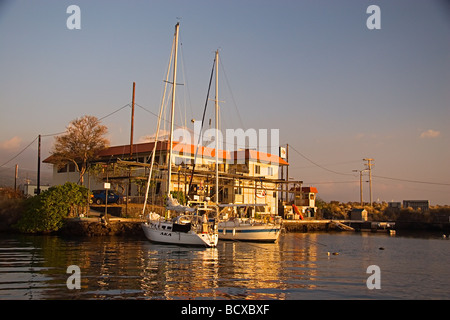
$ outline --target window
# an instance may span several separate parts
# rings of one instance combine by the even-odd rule
[[[69,170],[67,171],[71,172],[75,172],[75,164],[73,163],[69,163]]]
[[[260,174],[261,172],[261,170],[260,165],[255,165],[255,174]]]
[[[274,174],[273,171],[273,167],[268,167],[267,170],[267,174],[268,176],[272,176]]]
[[[235,194],[238,195],[242,195],[243,193],[242,192],[242,188],[240,187],[236,187],[235,190]]]

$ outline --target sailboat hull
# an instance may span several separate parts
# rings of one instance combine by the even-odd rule
[[[220,222],[218,230],[219,236],[219,240],[232,240],[243,241],[266,242],[274,242],[278,239],[281,232],[281,226],[272,224],[251,225],[247,225],[235,224],[227,222]]]
[[[217,246],[218,240],[218,236],[217,232],[213,233],[197,233],[191,230],[187,232],[171,231],[164,225],[159,224],[155,224],[151,223],[143,223],[142,228],[147,239],[153,242],[171,244],[192,246],[213,247]]]

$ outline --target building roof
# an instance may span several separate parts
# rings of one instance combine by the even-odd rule
[[[235,151],[219,150],[219,153],[218,157],[221,162],[225,159],[225,161],[233,163],[240,160],[252,160],[264,163],[271,163],[283,166],[289,165],[290,164],[278,156],[254,150],[246,149]],[[123,156],[130,156],[130,145],[129,145],[114,146],[106,148],[98,153],[98,157],[103,159],[107,158]],[[173,144],[173,150],[174,154],[179,154],[195,156],[197,146],[190,144],[185,144],[174,141]],[[154,142],[143,143],[133,144],[133,155],[138,157],[150,154],[153,150],[154,146]],[[215,158],[215,149],[201,146],[197,154],[198,157]],[[157,151],[165,151],[169,150],[169,141],[160,141],[157,145]],[[45,163],[53,163],[51,156],[42,161]]]
[[[302,187],[302,192],[307,193],[318,193],[318,191],[316,187]]]

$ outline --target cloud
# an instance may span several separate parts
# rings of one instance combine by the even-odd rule
[[[421,133],[420,138],[425,138],[423,139],[430,138],[436,138],[440,136],[440,133],[441,132],[430,129]]]
[[[8,140],[1,142],[0,143],[0,150],[6,150],[4,151],[10,150],[14,150],[19,148],[22,140],[20,137],[16,136]]]

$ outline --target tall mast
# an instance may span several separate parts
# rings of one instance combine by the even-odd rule
[[[216,132],[215,139],[216,145],[215,156],[216,168],[215,172],[216,178],[215,176],[216,181],[215,186],[215,194],[216,192],[215,200],[216,204],[219,204],[219,186],[218,169],[219,163],[218,159],[219,147],[219,143],[218,139],[219,135],[219,115],[218,94],[218,66],[219,52],[220,51],[216,50],[215,62],[216,66],[215,67],[216,71],[215,76],[216,76],[215,83],[215,124]]]
[[[167,195],[170,195],[171,177],[172,152],[173,146],[173,139],[174,117],[175,99],[176,85],[177,63],[178,40],[179,24],[178,22],[175,27],[175,32],[174,39],[175,43],[174,48],[174,55],[173,76],[173,80],[172,101],[171,112],[170,135],[169,150],[168,171],[168,178]]]
[[[143,206],[142,214],[144,217],[148,196],[149,190],[152,174],[155,157],[159,135],[160,127],[165,101],[167,87],[171,65],[173,55],[175,40],[174,40],[172,44],[168,68],[167,69],[166,77],[164,83],[165,83],[161,103],[158,119],[154,145],[152,153],[150,169],[147,184],[145,195],[144,205]]]

